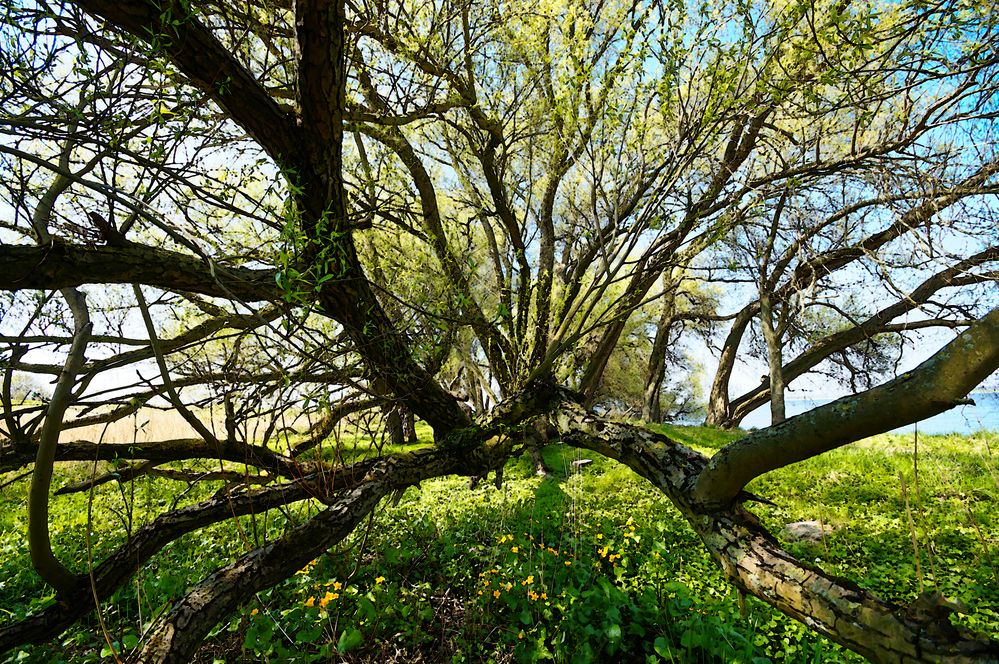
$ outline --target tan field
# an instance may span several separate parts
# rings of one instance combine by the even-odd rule
[[[100,424],[78,427],[72,427],[73,421],[79,417],[93,418],[94,412],[83,414],[78,409],[70,411],[65,418],[67,426],[60,436],[60,442],[80,440],[109,443],[130,443],[191,438],[200,438],[197,432],[177,411],[152,408],[143,408],[135,414],[109,424]],[[224,412],[221,407],[212,411],[205,409],[194,410],[193,414],[218,438],[226,438]],[[299,433],[309,428],[309,422],[305,417],[284,415],[284,421],[277,424],[276,430],[285,430],[290,433]],[[256,418],[249,421],[245,431],[246,439],[251,441],[261,439],[270,422],[269,418]],[[240,435],[245,432],[240,427]]]

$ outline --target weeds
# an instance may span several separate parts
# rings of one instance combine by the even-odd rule
[[[741,611],[739,595],[722,577],[680,515],[657,492],[629,470],[595,454],[581,472],[573,470],[579,451],[554,444],[543,451],[556,476],[538,479],[528,458],[510,461],[502,490],[486,484],[469,491],[465,478],[441,478],[408,490],[397,505],[383,504],[370,527],[316,560],[290,579],[253,600],[214,633],[204,648],[205,662],[224,652],[226,661],[441,661],[464,662],[550,661],[781,662],[852,662],[861,660],[751,597]],[[902,493],[900,480],[914,486],[911,446],[902,436],[882,436],[770,474],[749,487],[778,505],[753,507],[774,533],[791,521],[821,518],[836,528],[819,543],[787,543],[790,551],[904,604],[916,596],[921,572],[925,584],[967,604],[974,612],[960,619],[970,628],[987,633],[999,632],[999,590],[995,581],[999,527],[995,460],[987,451],[998,442],[994,433],[967,437],[923,437],[920,441],[918,492]],[[10,661],[98,661],[140,643],[144,629],[193,581],[245,548],[238,531],[271,538],[282,533],[288,521],[304,520],[315,507],[304,503],[281,514],[223,523],[186,536],[160,553],[135,579],[100,609],[111,636],[110,646],[97,636],[96,618],[73,628],[55,643],[8,654]],[[92,530],[97,560],[123,538],[121,514],[129,514],[135,528],[181,497],[181,505],[203,498],[219,487],[210,483],[187,489],[161,478],[142,477],[127,492],[110,485],[95,490]],[[5,487],[0,515],[0,621],[16,620],[54,600],[31,570],[22,542],[24,482]],[[86,496],[76,495],[53,500],[54,534],[62,558],[84,569]],[[667,427],[668,433],[709,453],[737,435],[710,429]],[[933,556],[933,570],[917,567],[906,505],[919,516],[921,554]],[[84,468],[64,471],[61,482],[77,481]],[[366,453],[363,444],[351,440],[353,458]]]

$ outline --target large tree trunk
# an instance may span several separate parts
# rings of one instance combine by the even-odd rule
[[[692,500],[691,486],[703,471],[708,460],[697,452],[667,438],[644,429],[602,420],[569,404],[559,411],[559,424],[565,443],[590,449],[623,462],[662,491],[684,515],[731,582],[744,591],[755,596],[838,643],[877,662],[991,662],[999,658],[999,642],[979,638],[952,626],[944,613],[935,616],[884,601],[849,581],[826,573],[790,556],[749,511],[736,504],[706,511]]]
[[[401,415],[399,406],[393,405],[386,409],[384,416],[386,430],[388,434],[390,443],[397,446],[406,444],[406,439],[403,419]]]

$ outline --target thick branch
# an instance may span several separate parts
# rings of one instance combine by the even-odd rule
[[[90,578],[83,576],[77,578],[77,589],[70,597],[66,597],[22,621],[0,627],[0,654],[19,644],[32,643],[40,644],[52,639],[93,609],[94,595],[101,601],[106,600],[140,567],[166,545],[187,533],[232,517],[264,512],[269,509],[311,497],[308,484],[294,483],[260,491],[244,493],[234,496],[217,496],[197,504],[162,515],[140,529],[125,543],[94,569]]]
[[[925,327],[942,326],[960,327],[967,322],[962,320],[937,319],[892,325],[891,321],[924,304],[941,289],[971,284],[990,279],[987,275],[966,274],[970,269],[985,262],[999,259],[999,247],[991,247],[929,277],[910,293],[871,316],[867,320],[822,338],[782,368],[782,373],[785,383],[789,383],[835,353],[885,332],[915,330]],[[770,391],[770,379],[765,379],[762,384],[731,402],[729,423],[734,425],[751,412],[768,400]]]
[[[75,4],[146,42],[167,57],[197,86],[203,90],[255,139],[280,166],[296,166],[301,143],[299,134],[293,117],[282,110],[265,89],[216,37],[193,14],[190,3],[176,0],[76,0]]]
[[[157,464],[166,462],[200,458],[217,459],[255,466],[287,477],[298,478],[315,471],[315,464],[292,459],[259,445],[252,445],[237,441],[224,441],[217,446],[196,438],[132,443],[95,443],[88,441],[76,441],[60,443],[55,447],[55,461],[113,461],[119,459],[136,459],[147,460]],[[0,472],[8,472],[33,461],[37,446],[30,443],[17,443],[0,447]]]
[[[210,296],[237,299],[248,302],[279,298],[281,294],[275,284],[275,272],[271,270],[257,270],[208,264],[197,258],[171,251],[135,244],[124,247],[88,247],[56,241],[44,246],[0,245],[0,290],[15,291],[23,289],[57,289],[88,284],[134,283],[156,287],[164,290],[192,292]]]
[[[32,563],[39,575],[60,594],[68,593],[73,583],[73,575],[55,556],[52,550],[48,525],[49,509],[49,494],[59,435],[66,410],[73,400],[73,391],[77,375],[85,360],[85,353],[92,328],[85,296],[75,289],[65,289],[63,294],[73,313],[75,331],[74,340],[47,409],[45,420],[37,448],[28,499],[28,546]]]
[[[590,449],[625,463],[667,495],[688,520],[733,584],[844,646],[877,662],[988,662],[999,658],[999,642],[977,638],[952,626],[946,618],[931,620],[911,615],[904,607],[888,603],[848,580],[830,575],[792,558],[760,524],[756,517],[738,505],[704,513],[691,499],[690,489],[707,460],[702,455],[661,435],[639,428],[602,420],[569,403],[560,410],[558,419],[564,443]]]
[[[330,504],[328,509],[271,544],[251,552],[226,567],[220,569],[190,591],[152,629],[152,636],[138,657],[142,662],[188,662],[204,638],[219,620],[260,591],[276,584],[344,538],[389,492],[413,485],[424,479],[455,473],[473,475],[502,463],[508,457],[512,447],[508,439],[477,447],[474,455],[463,459],[456,455],[433,449],[378,460],[360,484]]]
[[[999,366],[999,308],[997,308],[915,369],[888,383],[856,395],[844,398],[754,433],[727,446],[715,455],[698,480],[695,493],[698,501],[706,507],[719,507],[729,504],[750,480],[767,472],[817,455],[857,440],[929,417],[958,405],[967,394]]]

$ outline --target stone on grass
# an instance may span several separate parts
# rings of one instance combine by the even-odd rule
[[[834,529],[828,524],[824,524],[820,521],[816,520],[810,520],[790,523],[785,526],[782,533],[785,539],[792,541],[806,541],[815,543],[820,542],[823,536],[823,532],[829,535]]]

